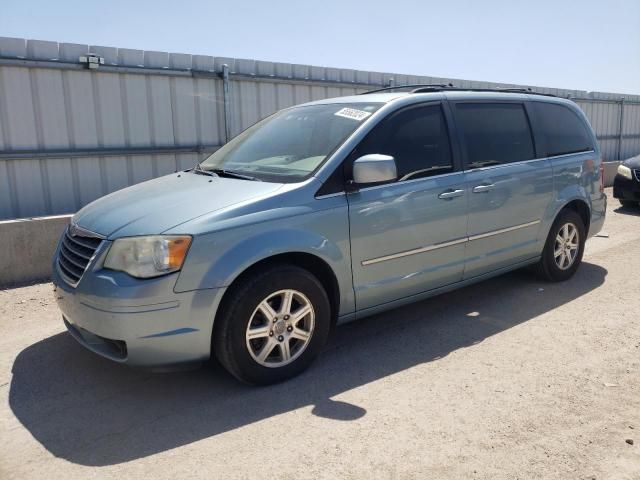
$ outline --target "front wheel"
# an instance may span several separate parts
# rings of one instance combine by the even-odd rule
[[[542,255],[539,265],[539,270],[544,279],[555,282],[567,280],[575,274],[582,260],[586,238],[586,230],[582,218],[575,212],[571,210],[564,210],[558,215],[551,228]]]
[[[232,288],[229,300],[223,304],[221,313],[215,322],[212,347],[218,360],[229,372],[242,381],[253,384],[270,384],[290,378],[302,372],[319,353],[326,341],[330,327],[331,311],[326,291],[316,277],[306,270],[289,265],[273,267],[248,277]]]

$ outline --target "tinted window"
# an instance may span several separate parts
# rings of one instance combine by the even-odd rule
[[[456,108],[457,118],[463,133],[467,156],[467,166],[473,168],[532,159],[535,157],[532,137],[527,116],[523,104],[493,104],[471,103],[469,104],[457,104]]]
[[[591,150],[593,147],[590,135],[584,123],[575,112],[562,105],[538,102],[532,103],[535,112],[538,125],[544,143],[547,156],[552,156]]]
[[[354,152],[353,159],[363,155],[376,153],[390,155],[395,158],[398,170],[398,180],[404,180],[440,174],[453,171],[453,167],[449,139],[443,114],[440,105],[411,107],[397,113],[393,114],[372,130]]]

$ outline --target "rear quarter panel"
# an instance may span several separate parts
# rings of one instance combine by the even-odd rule
[[[604,193],[600,192],[600,165],[602,161],[599,152],[586,152],[552,159],[552,166],[554,174],[555,201],[549,218],[551,222],[562,208],[573,200],[582,200],[590,207],[590,223],[589,236],[593,236],[599,229],[604,218],[606,203]]]
[[[547,233],[558,214],[568,203],[578,200],[585,202],[589,208],[590,214],[588,237],[595,235],[600,231],[603,225],[606,211],[606,195],[600,191],[600,167],[602,160],[598,151],[593,151],[553,158],[551,162],[554,176],[554,189],[555,193],[554,200],[545,216],[545,226]],[[546,240],[546,235],[542,243]]]

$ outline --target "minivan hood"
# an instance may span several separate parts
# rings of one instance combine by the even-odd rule
[[[107,237],[159,234],[177,225],[193,219],[199,216],[256,198],[261,198],[279,189],[283,184],[226,178],[196,174],[189,172],[179,172],[138,184],[118,191],[94,201],[77,212],[72,221],[80,227]]]

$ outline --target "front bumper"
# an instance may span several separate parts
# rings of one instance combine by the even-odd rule
[[[134,366],[157,367],[205,360],[210,357],[211,338],[214,315],[225,289],[208,289],[177,293],[173,291],[179,273],[151,279],[139,280],[122,273],[101,269],[96,265],[101,265],[99,256],[89,267],[75,289],[65,282],[54,265],[52,277],[54,285],[54,295],[68,330],[77,341],[90,350],[114,361]]]
[[[633,179],[629,179],[618,174],[614,177],[613,196],[618,199],[633,201],[640,201],[640,181]]]

